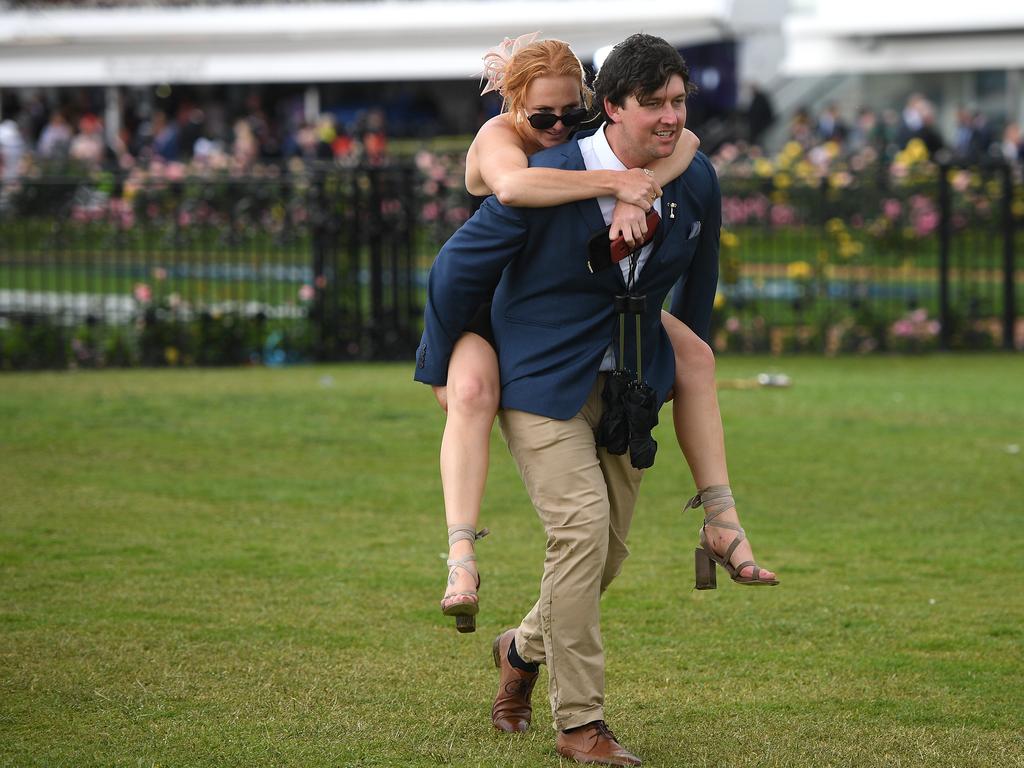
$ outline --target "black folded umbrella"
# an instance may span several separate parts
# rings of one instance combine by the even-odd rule
[[[598,446],[605,447],[610,454],[619,455],[626,453],[629,442],[629,428],[625,409],[624,396],[630,384],[630,377],[626,371],[621,369],[609,372],[602,394],[604,410],[596,432],[596,442]]]
[[[629,452],[632,466],[638,469],[644,469],[653,465],[658,445],[651,434],[653,428],[657,425],[659,405],[656,392],[648,384],[633,380],[629,382],[623,397],[623,402],[629,433]]]

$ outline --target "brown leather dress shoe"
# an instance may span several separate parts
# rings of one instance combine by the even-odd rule
[[[619,744],[615,736],[603,721],[598,720],[568,732],[560,731],[557,736],[556,749],[559,755],[583,763],[619,766],[640,766],[642,761]]]
[[[522,732],[527,730],[530,724],[532,715],[531,694],[539,673],[521,670],[511,665],[508,659],[508,650],[514,639],[515,629],[509,629],[498,636],[491,647],[495,665],[500,670],[500,676],[498,692],[492,707],[492,723],[496,729],[506,732]]]

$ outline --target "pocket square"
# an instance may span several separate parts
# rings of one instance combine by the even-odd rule
[[[701,230],[701,221],[695,221],[692,225],[689,232],[688,239],[692,239],[698,236]]]

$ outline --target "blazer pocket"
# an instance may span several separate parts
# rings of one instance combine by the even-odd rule
[[[694,239],[700,234],[702,226],[700,220],[694,222],[691,226],[687,239]]]
[[[528,318],[505,314],[504,319],[509,322],[514,324],[555,329],[563,327],[564,323],[533,318]]]

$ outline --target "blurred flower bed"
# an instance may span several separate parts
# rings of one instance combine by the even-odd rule
[[[931,159],[923,142],[916,138],[886,163],[871,146],[845,153],[837,141],[808,148],[791,141],[775,156],[766,156],[759,148],[725,145],[713,158],[723,189],[723,223],[719,293],[716,299],[715,340],[717,349],[759,352],[815,351],[830,354],[884,351],[923,352],[938,348],[941,336],[938,312],[939,229],[941,225],[940,166]],[[984,295],[995,279],[989,268],[998,249],[993,234],[1004,224],[999,207],[1005,191],[1002,166],[946,167],[950,239],[958,248],[961,279],[986,286],[977,292]],[[983,298],[950,313],[950,337],[953,348],[989,348],[996,344],[1000,331],[993,302]],[[1017,168],[1013,180],[1012,215],[1024,220],[1024,191]]]
[[[316,274],[310,255],[320,237],[366,237],[368,233],[412,229],[418,270],[425,272],[441,244],[471,215],[475,203],[464,190],[464,154],[421,151],[410,162],[386,161],[369,169],[345,168],[293,158],[287,165],[234,164],[230,161],[152,162],[119,175],[95,170],[71,179],[50,179],[41,167],[0,189],[0,257],[12,246],[26,252],[147,254],[138,264],[121,264],[114,288],[134,300],[131,322],[104,329],[102,317],[81,324],[12,314],[0,329],[0,367],[270,363],[309,359],[316,353],[307,318],[320,297],[338,288],[339,274]],[[941,337],[937,304],[940,169],[920,140],[913,140],[886,162],[868,145],[851,154],[832,141],[808,148],[792,141],[772,156],[755,147],[725,145],[712,159],[721,179],[723,216],[720,287],[714,320],[715,347],[722,351],[860,353],[880,351],[921,352],[937,348]],[[992,232],[1000,226],[1004,180],[999,167],[947,168],[949,232],[967,255],[993,248]],[[992,302],[980,299],[952,313],[950,335],[954,347],[986,348],[995,345],[999,331]],[[185,260],[198,254],[208,261],[230,254],[234,259],[220,284],[196,279],[204,294],[165,289],[161,274],[181,277]],[[274,296],[262,295],[254,280],[228,278],[247,267],[274,271]],[[1024,188],[1017,169],[1010,208],[1017,220],[1024,219]],[[217,289],[250,304],[226,306]],[[267,308],[286,305],[287,324]]]

